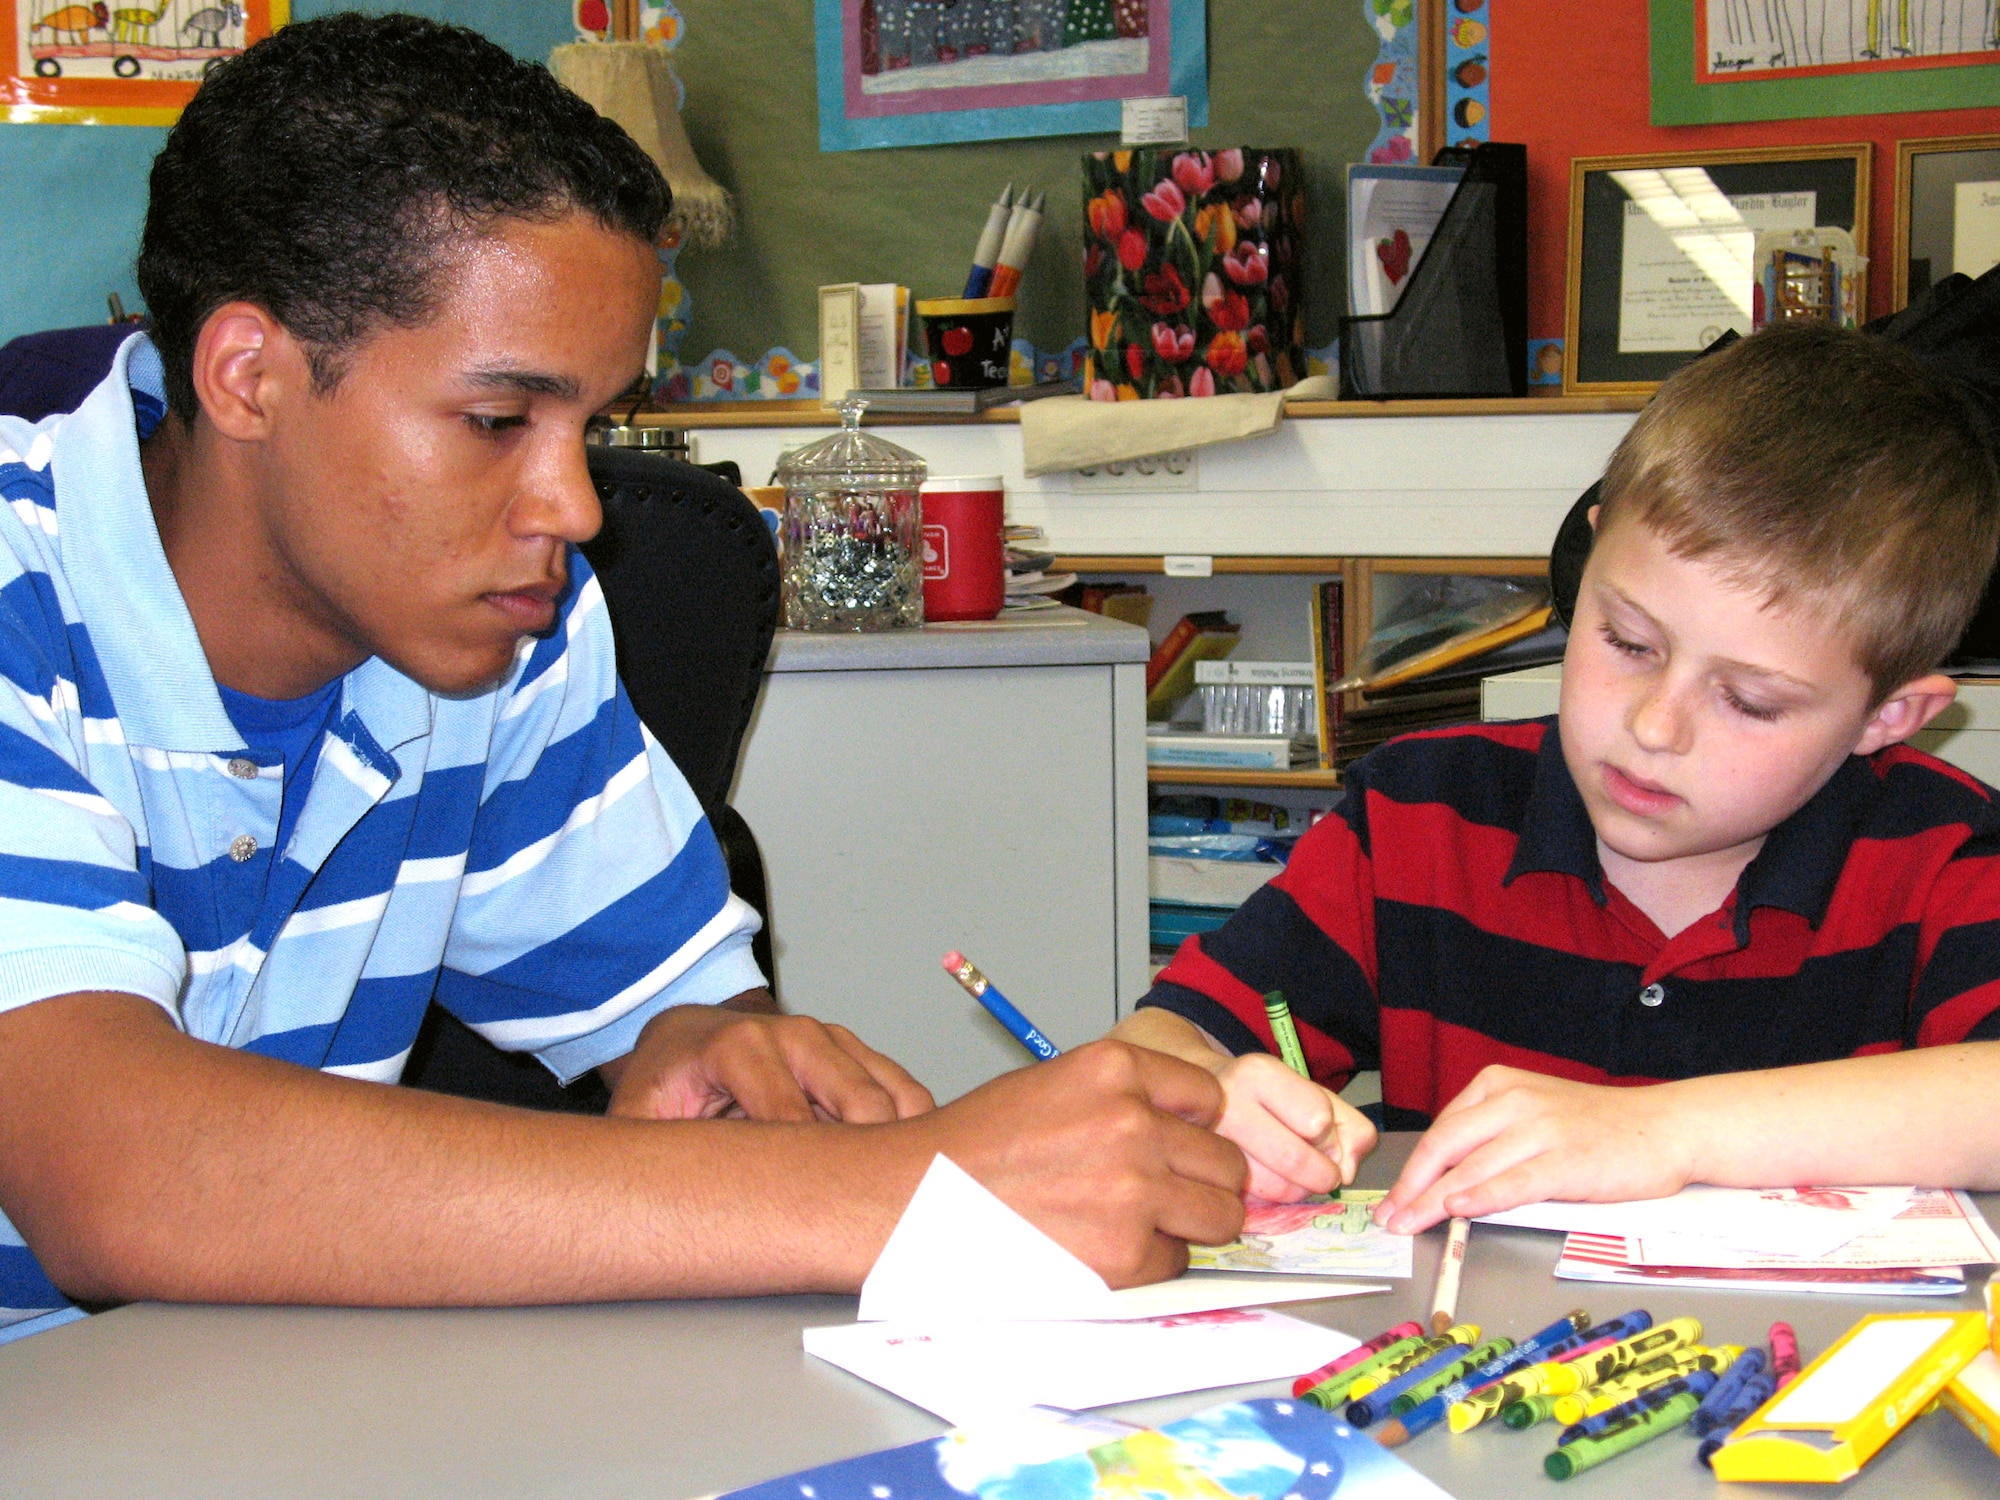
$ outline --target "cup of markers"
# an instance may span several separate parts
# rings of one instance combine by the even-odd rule
[[[1796,1339],[1789,1324],[1773,1324],[1770,1349],[1703,1344],[1699,1320],[1679,1317],[1658,1324],[1640,1308],[1599,1323],[1581,1308],[1518,1343],[1506,1337],[1486,1338],[1478,1324],[1460,1324],[1430,1335],[1414,1322],[1399,1324],[1293,1383],[1293,1394],[1369,1430],[1386,1447],[1397,1447],[1436,1425],[1460,1435],[1491,1423],[1519,1432],[1553,1421],[1560,1430],[1541,1467],[1551,1479],[1564,1480],[1684,1426],[1703,1440],[1696,1456],[1705,1466],[1731,1433],[1800,1370]]]

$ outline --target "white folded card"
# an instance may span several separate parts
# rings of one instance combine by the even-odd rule
[[[1862,1234],[1880,1230],[1906,1206],[1914,1190],[1908,1187],[1746,1189],[1693,1185],[1669,1197],[1621,1203],[1541,1202],[1482,1217],[1478,1222],[1506,1226],[1619,1236],[1628,1239],[1702,1239],[1742,1252],[1799,1257],[1823,1257]]]
[[[1101,1276],[941,1154],[934,1159],[864,1283],[857,1316],[862,1320],[931,1325],[966,1322],[1141,1319],[1281,1302],[1312,1300],[1387,1290],[1378,1283],[1196,1272],[1168,1282],[1113,1291]]]

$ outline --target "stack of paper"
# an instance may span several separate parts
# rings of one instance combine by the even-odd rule
[[[1191,1274],[1172,1282],[1115,1291],[1099,1276],[942,1155],[934,1161],[864,1285],[857,1324],[804,1330],[805,1349],[957,1424],[979,1421],[1036,1404],[1074,1410],[1168,1394],[1294,1376],[1356,1346],[1348,1335],[1251,1306],[1386,1290],[1382,1285]]]
[[[1482,1222],[1568,1231],[1556,1276],[1566,1279],[1650,1285],[1903,1295],[1955,1295],[1964,1288],[1962,1266],[2000,1262],[2000,1242],[1964,1193],[1899,1187],[1759,1190],[1696,1187],[1666,1199],[1613,1205],[1543,1203],[1492,1216]]]

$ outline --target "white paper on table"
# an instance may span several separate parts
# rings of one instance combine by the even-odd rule
[[[1935,1268],[2000,1263],[2000,1241],[1966,1193],[1940,1189],[1916,1189],[1893,1216],[1877,1223],[1822,1257],[1781,1256],[1742,1250],[1719,1241],[1683,1236],[1649,1237],[1629,1243],[1630,1264],[1642,1266],[1675,1266],[1732,1269],[1774,1269],[1802,1265],[1839,1269]]]
[[[965,1322],[1140,1319],[1280,1302],[1312,1300],[1386,1290],[1382,1285],[1303,1279],[1279,1281],[1269,1277],[1193,1274],[1171,1281],[1113,1292],[1102,1277],[941,1154],[935,1158],[864,1283],[857,1316],[864,1322],[890,1321],[929,1325]]]
[[[1666,1198],[1612,1204],[1542,1202],[1483,1217],[1477,1222],[1506,1226],[1619,1236],[1629,1240],[1700,1239],[1744,1254],[1823,1257],[1860,1235],[1879,1230],[1904,1209],[1915,1189],[1907,1187],[1816,1189],[1747,1189],[1694,1185]]]
[[[805,1350],[956,1424],[967,1425],[1036,1404],[1074,1410],[1211,1388],[1294,1377],[1356,1348],[1358,1341],[1346,1334],[1263,1309],[1236,1309],[1163,1319],[1061,1323],[1003,1322],[921,1326],[904,1323],[864,1323],[804,1330]]]

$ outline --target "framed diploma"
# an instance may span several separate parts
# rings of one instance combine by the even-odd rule
[[[1563,384],[1566,392],[1648,392],[1728,330],[1751,333],[1757,294],[1756,249],[1760,233],[1840,229],[1858,246],[1866,247],[1871,146],[1859,143],[1574,159],[1571,174]]]
[[[2000,134],[1911,140],[1898,142],[1892,263],[1893,309],[1899,310],[1955,271],[1976,278],[2000,262]]]

